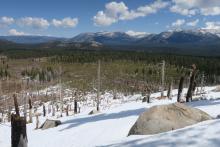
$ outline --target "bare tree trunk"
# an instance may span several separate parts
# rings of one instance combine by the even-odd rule
[[[74,114],[77,114],[77,106],[78,108],[77,104],[77,100],[75,99],[74,99]]]
[[[11,119],[11,147],[27,147],[27,143],[28,143],[27,139],[26,126],[26,119],[23,117],[21,117],[16,114],[17,115],[12,114]]]
[[[40,115],[36,114],[36,128],[34,129],[38,129],[39,127],[39,122],[40,124],[39,120],[39,116]]]
[[[52,106],[52,116],[55,116],[55,107],[53,103]]]
[[[162,86],[161,93],[161,97],[164,97],[164,86],[165,72],[165,62],[163,59],[162,63],[162,67],[161,71],[162,69],[161,74],[162,72],[161,76],[162,76],[161,82]]]
[[[14,101],[15,111],[17,116],[20,116],[19,109],[19,108],[16,95],[15,94],[13,95]]]
[[[98,83],[97,88],[97,111],[101,110],[100,109],[99,107],[100,101],[100,89],[101,81],[100,76],[100,72],[101,64],[100,66],[101,62],[99,59],[98,64],[98,66],[97,75],[98,82],[97,85]]]
[[[44,103],[43,105],[43,115],[45,118],[46,114],[46,109]]]
[[[150,99],[151,93],[148,93],[147,98],[147,103],[150,103]]]
[[[62,112],[63,114],[63,104],[61,102],[60,107],[60,117],[63,117]]]
[[[69,105],[67,103],[66,112],[66,116],[69,116]]]
[[[78,105],[77,101],[78,97],[78,95],[77,91],[75,91],[74,96],[74,114],[77,114],[78,110],[77,112]]]
[[[29,100],[29,123],[32,123],[33,122],[32,117],[32,102],[30,97]]]
[[[7,114],[8,120],[9,123],[11,120],[11,108],[9,106]]]
[[[190,78],[190,82],[186,97],[186,102],[192,101],[192,96],[196,86],[195,78],[196,74],[196,67],[194,64],[192,67],[191,77]]]
[[[185,78],[183,75],[180,79],[179,85],[178,92],[177,102],[180,102],[181,96],[182,98],[183,86]]]
[[[170,100],[172,97],[172,79],[169,84],[168,93],[167,91],[167,96]]]
[[[56,104],[56,110],[58,113],[59,108],[58,104]]]
[[[117,92],[115,88],[113,91],[113,99],[117,99]]]
[[[51,109],[52,105],[50,103],[48,106],[48,114],[52,113],[51,112]]]
[[[63,109],[62,111],[63,107],[63,103],[62,92],[62,79],[61,78],[62,70],[61,66],[59,67],[60,73],[59,77],[60,75],[59,79],[60,87],[60,104],[61,102],[60,111],[61,114],[60,115],[61,118],[62,116]]]
[[[204,87],[205,77],[204,73],[202,74],[201,85],[200,93],[201,95],[204,91]]]

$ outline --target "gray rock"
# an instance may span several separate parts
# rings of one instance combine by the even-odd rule
[[[61,124],[61,121],[59,120],[51,120],[47,119],[42,125],[40,128],[43,130],[51,128],[56,127]]]
[[[91,111],[87,114],[89,115],[98,114],[100,112],[98,111],[94,109],[94,110]]]
[[[181,128],[198,123],[204,121],[212,119],[208,114],[198,109],[187,106],[183,104],[178,103],[174,103],[174,104],[155,106],[151,108],[145,112],[141,114],[136,122],[130,130],[128,135],[142,135],[155,134],[164,132]]]

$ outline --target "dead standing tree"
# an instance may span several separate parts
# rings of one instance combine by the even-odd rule
[[[164,97],[164,87],[165,73],[165,61],[163,60],[161,64],[162,64],[161,73],[161,98]]]
[[[43,104],[43,114],[44,118],[46,115],[46,111],[45,104]]]
[[[190,76],[190,82],[186,97],[186,102],[188,102],[192,101],[192,96],[196,88],[196,84],[195,79],[197,71],[196,66],[194,63],[192,66],[192,70]]]
[[[19,108],[17,100],[17,97],[14,93],[13,97],[14,99],[14,103],[16,115],[20,116]]]
[[[97,111],[101,110],[100,109],[99,107],[100,103],[100,94],[101,80],[100,76],[101,72],[100,70],[101,66],[101,62],[102,61],[98,60],[98,64],[97,77],[98,82],[97,83],[97,101],[96,99],[97,103]]]
[[[180,102],[182,97],[183,87],[184,82],[185,78],[185,76],[182,76],[180,79],[179,85],[177,98],[177,102]]]
[[[11,147],[27,147],[27,142],[29,141],[27,141],[26,124],[26,118],[24,117],[20,117],[19,109],[16,95],[12,96],[14,97],[14,102],[16,114],[12,114],[11,117]]]
[[[60,105],[60,117],[62,117],[63,109],[63,102],[62,89],[62,69],[60,65],[59,67],[59,83],[60,87],[59,91],[60,89],[59,93]]]
[[[78,108],[77,104],[78,94],[77,96],[77,91],[75,91],[74,94],[74,114],[77,114],[77,106]]]
[[[30,97],[29,100],[29,123],[30,123],[34,122],[32,120],[32,102]]]
[[[172,99],[172,86],[173,82],[171,78],[169,84],[167,95],[167,97],[170,99]]]

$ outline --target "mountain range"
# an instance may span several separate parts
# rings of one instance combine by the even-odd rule
[[[73,48],[71,47],[82,49],[99,48],[107,47],[110,49],[133,50],[137,50],[154,52],[159,50],[159,52],[169,49],[171,51],[175,53],[181,51],[185,51],[187,50],[191,52],[206,51],[206,52],[213,51],[220,53],[220,35],[219,31],[213,30],[205,30],[200,29],[196,30],[179,30],[162,32],[158,34],[145,34],[140,36],[131,34],[124,32],[104,32],[86,33],[82,33],[72,38],[65,38],[42,36],[0,36],[0,47],[11,44],[16,45],[22,44],[28,46],[35,44],[40,45],[40,47],[47,48],[55,47],[62,48]]]

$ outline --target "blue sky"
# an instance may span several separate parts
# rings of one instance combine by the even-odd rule
[[[0,5],[0,35],[45,35],[65,37],[72,37],[80,33],[85,32],[110,31],[120,31],[129,32],[136,34],[145,32],[150,33],[157,33],[168,30],[177,29],[194,29],[199,28],[220,30],[220,0],[210,0],[207,5],[207,0],[117,0],[113,1],[107,0],[1,0]]]

